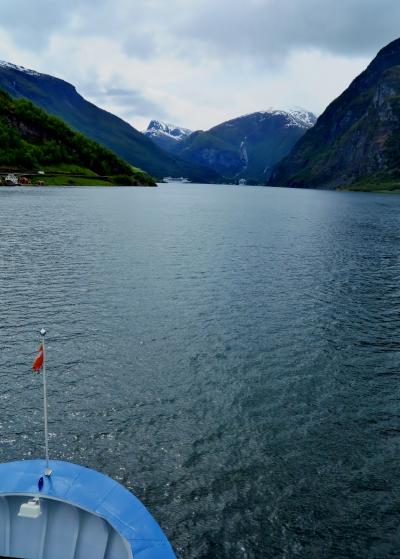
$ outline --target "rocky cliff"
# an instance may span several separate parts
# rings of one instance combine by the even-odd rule
[[[343,94],[331,103],[315,124],[299,141],[288,156],[276,166],[269,182],[274,185],[293,187],[306,187],[366,189],[385,188],[400,178],[400,38],[382,49],[364,72],[357,77]]]

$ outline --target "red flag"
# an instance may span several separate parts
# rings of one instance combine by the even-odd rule
[[[38,353],[33,363],[32,368],[34,371],[39,372],[41,369],[43,365],[44,359],[44,351],[43,344],[41,344],[38,349]]]

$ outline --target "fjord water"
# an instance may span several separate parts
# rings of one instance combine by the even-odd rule
[[[0,457],[1,461],[42,456],[41,380],[29,370],[37,347],[36,333],[44,325],[48,330],[50,455],[101,470],[124,483],[148,506],[171,540],[180,558],[379,558],[397,556],[400,546],[399,509],[400,485],[400,197],[392,196],[267,188],[168,184],[156,189],[46,188],[3,188],[0,192],[0,249],[1,423]]]

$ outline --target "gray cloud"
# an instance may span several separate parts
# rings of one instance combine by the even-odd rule
[[[205,0],[197,5],[197,10],[178,24],[177,33],[189,40],[194,40],[206,50],[212,50],[228,58],[240,55],[250,56],[271,63],[282,61],[293,51],[299,49],[318,49],[341,55],[354,56],[370,56],[387,43],[400,35],[400,2],[393,0],[249,0],[245,3],[235,3],[230,0],[209,1]]]
[[[165,118],[167,113],[163,107],[157,103],[145,97],[138,91],[133,89],[111,85],[98,88],[93,85],[85,89],[85,93],[94,99],[100,105],[110,103],[117,108],[119,113],[127,118],[140,117],[151,117],[158,114],[158,118]]]
[[[142,59],[148,59],[156,55],[158,50],[155,38],[150,32],[136,30],[133,32],[129,33],[122,43],[122,48],[127,55]]]
[[[342,91],[378,50],[400,34],[400,0],[245,0],[89,0],[0,0],[0,32],[4,41],[2,58],[62,77],[73,83],[96,103],[142,126],[146,117],[161,118],[184,123],[193,128],[203,128],[239,114],[273,105],[301,104],[317,112]]]
[[[53,33],[61,32],[65,30],[73,19],[76,14],[84,13],[86,8],[94,3],[91,0],[13,0],[9,2],[6,0],[1,0],[1,18],[0,25],[13,36],[20,45],[39,51],[46,47]]]
[[[98,36],[117,42],[128,56],[145,59],[155,56],[165,49],[178,55],[201,57],[210,52],[217,56],[233,59],[238,56],[246,56],[271,63],[282,61],[295,49],[321,49],[336,54],[369,56],[379,48],[399,35],[400,0],[248,0],[244,2],[229,0],[152,0],[115,0],[14,0],[10,2],[2,0],[0,26],[14,34],[19,43],[35,50],[42,49],[53,34],[68,32],[75,35]]]

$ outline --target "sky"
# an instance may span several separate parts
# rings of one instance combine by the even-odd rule
[[[272,107],[279,108],[300,106],[319,114],[368,64],[381,47],[400,36],[400,0],[12,0],[0,0],[0,59],[60,77],[73,84],[84,97],[128,121],[139,130],[145,129],[150,119],[159,119],[192,129],[205,129],[234,117]]]

